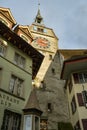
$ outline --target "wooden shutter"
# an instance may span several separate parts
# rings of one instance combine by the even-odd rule
[[[76,73],[73,74],[74,80],[75,83],[79,83],[79,81],[78,74]]]
[[[79,106],[84,106],[83,98],[82,97],[82,93],[77,93],[77,97]]]
[[[75,96],[73,96],[71,104],[72,112],[73,115],[76,111],[76,105]]]
[[[87,119],[82,119],[82,122],[84,130],[87,130]]]
[[[72,85],[72,80],[71,78],[68,84],[69,88],[69,93],[71,93],[73,84]]]

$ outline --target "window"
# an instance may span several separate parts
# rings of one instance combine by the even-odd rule
[[[11,112],[13,111],[5,110],[4,113],[3,122],[1,128],[1,130],[20,130],[21,119],[21,115],[17,113]]]
[[[87,91],[83,90],[85,91],[82,91],[82,95],[85,107],[87,108]]]
[[[44,90],[45,90],[46,86],[46,83],[43,81],[41,81],[40,88]]]
[[[87,119],[82,119],[83,129],[86,130],[87,130]]]
[[[49,55],[49,60],[52,60],[52,55]]]
[[[25,66],[25,58],[20,55],[17,53],[15,53],[14,61],[15,63],[16,64],[22,68],[26,67]]]
[[[7,43],[7,42],[1,39],[0,40],[0,54],[1,56],[5,56],[6,49]]]
[[[49,103],[47,105],[47,110],[48,112],[52,112],[52,105],[53,104]]]
[[[55,70],[56,69],[52,68],[52,74],[55,74]]]
[[[40,121],[39,117],[35,116],[35,130],[39,130],[39,125]]]
[[[35,26],[34,25],[33,30],[37,31],[37,27]]]
[[[32,130],[32,115],[24,115],[24,126],[23,124],[24,128],[23,130]]]
[[[76,104],[75,97],[73,97],[72,100],[71,105],[72,113],[73,115],[76,111]]]
[[[42,28],[37,28],[37,31],[40,32],[44,32],[44,29]]]
[[[74,73],[73,75],[75,83],[82,83],[87,82],[87,72],[83,72],[85,73]]]
[[[24,81],[21,79],[13,75],[12,74],[10,81],[9,91],[14,94],[20,97],[24,96],[23,95],[23,87]]]

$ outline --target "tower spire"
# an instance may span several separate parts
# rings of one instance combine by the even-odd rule
[[[40,0],[38,0],[38,10],[40,10]]]
[[[38,10],[37,14],[35,18],[35,23],[42,24],[43,21],[43,17],[41,16],[40,9],[40,0],[38,0]]]

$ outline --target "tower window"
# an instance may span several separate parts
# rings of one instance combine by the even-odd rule
[[[41,81],[41,83],[40,88],[44,90],[45,90],[46,86],[46,83],[43,81]]]
[[[52,60],[52,56],[53,55],[49,54],[49,60]]]
[[[35,26],[34,25],[33,30],[37,31],[37,27]]]
[[[47,107],[49,113],[50,112],[52,111],[52,104],[50,103],[48,103],[48,109]]]
[[[44,32],[44,29],[42,28],[37,28],[37,31],[40,32]]]
[[[52,68],[52,73],[55,74],[55,70],[56,69]]]

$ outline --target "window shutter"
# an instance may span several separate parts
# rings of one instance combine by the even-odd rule
[[[77,97],[79,106],[84,106],[83,98],[81,93],[77,93]]]
[[[74,80],[75,83],[79,83],[79,81],[78,74],[76,73],[73,74]]]
[[[84,130],[87,130],[87,119],[82,119],[82,122]]]

